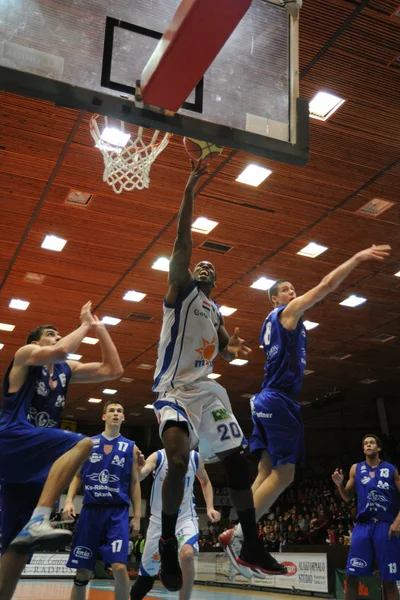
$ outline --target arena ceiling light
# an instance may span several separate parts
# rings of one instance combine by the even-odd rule
[[[229,362],[230,365],[243,366],[248,363],[248,360],[242,359],[240,359],[236,358]]]
[[[207,375],[207,379],[208,378],[212,380],[219,379],[217,378],[221,377],[221,374],[215,373],[211,373]]]
[[[230,307],[226,306],[222,305],[224,306],[219,307],[220,313],[224,316],[229,316],[238,310],[235,308]]]
[[[0,330],[5,331],[13,331],[15,327],[15,325],[3,323],[0,323]]]
[[[320,91],[314,97],[309,104],[309,111],[310,117],[319,120],[325,121],[333,115],[345,101],[345,100],[339,97],[329,93]]]
[[[67,242],[68,241],[64,239],[53,235],[46,235],[41,245],[42,248],[54,251],[61,252],[64,247]]]
[[[143,407],[146,409],[152,409],[154,408],[152,404],[147,404]]]
[[[102,399],[100,398],[89,398],[88,402],[95,403],[101,403],[102,401]]]
[[[272,172],[271,170],[261,166],[254,164],[249,164],[242,172],[237,178],[236,181],[242,183],[255,187],[259,186]]]
[[[160,257],[152,264],[152,269],[168,272],[169,270],[169,259],[164,257]]]
[[[102,390],[102,393],[105,394],[109,395],[113,395],[117,393],[117,391],[116,389],[106,388]]]
[[[309,320],[305,320],[303,323],[306,330],[311,330],[319,326],[319,323],[310,321]]]
[[[68,353],[67,355],[67,359],[79,361],[82,357],[82,355],[73,353]]]
[[[82,341],[82,343],[88,344],[90,345],[94,345],[98,343],[98,338],[88,337],[84,337]]]
[[[366,298],[360,297],[356,295],[352,295],[348,297],[348,298],[341,302],[339,304],[343,306],[352,307],[356,307],[366,302]]]
[[[20,310],[26,310],[28,307],[30,303],[28,301],[24,301],[19,299],[11,299],[9,305],[10,308],[12,308]]]
[[[218,224],[218,222],[209,219],[205,217],[198,217],[194,223],[192,225],[192,231],[204,234],[209,234]]]
[[[261,290],[266,291],[270,289],[275,282],[275,280],[264,277],[261,277],[253,283],[250,287],[252,288]]]
[[[124,300],[129,301],[139,302],[144,299],[146,295],[145,293],[142,293],[133,290],[127,291],[123,297]]]
[[[115,318],[109,316],[105,316],[101,319],[104,324],[109,325],[115,326],[121,322],[121,319]]]
[[[314,258],[318,256],[327,250],[328,248],[324,246],[318,244],[314,242],[312,242],[298,252],[296,253],[299,255],[307,257]]]

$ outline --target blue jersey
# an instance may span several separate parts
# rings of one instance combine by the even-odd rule
[[[301,318],[294,331],[290,331],[284,328],[280,321],[279,316],[286,306],[279,306],[270,312],[263,325],[260,340],[263,346],[266,359],[265,372],[262,387],[281,391],[290,396],[294,396],[299,393],[302,383],[306,362],[307,333]]]
[[[99,504],[110,505],[130,505],[130,487],[133,462],[134,442],[120,435],[110,440],[101,434],[92,438],[94,444],[91,456],[83,465],[81,474],[84,484],[83,505]]]
[[[365,522],[375,519],[392,523],[398,515],[400,508],[400,494],[395,485],[394,478],[395,466],[383,460],[377,467],[371,467],[366,461],[356,464],[356,472],[355,481],[357,497],[357,515],[356,520],[359,522]]]
[[[9,385],[9,376],[13,363],[9,367],[4,378],[3,387],[3,406],[0,421],[0,428],[8,426],[15,422],[28,421],[35,426],[44,427],[58,427],[61,422],[61,414],[63,409],[71,375],[71,370],[66,361],[53,364],[53,374],[51,378],[46,367],[42,366],[30,367],[26,380],[16,393],[8,393]]]

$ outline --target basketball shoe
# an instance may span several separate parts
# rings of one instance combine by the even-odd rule
[[[54,529],[51,525],[48,517],[43,515],[39,515],[32,518],[14,539],[9,546],[18,553],[26,555],[30,554],[34,551],[40,550],[53,552],[59,550],[69,543],[73,535],[70,531],[59,529]]]

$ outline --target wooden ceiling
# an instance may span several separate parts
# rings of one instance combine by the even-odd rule
[[[213,164],[196,200],[195,215],[217,220],[219,225],[208,237],[194,233],[193,264],[202,259],[212,260],[218,271],[217,303],[238,309],[225,321],[230,332],[237,326],[254,351],[247,366],[237,368],[218,359],[215,368],[230,394],[234,408],[247,433],[250,428],[248,400],[243,395],[258,392],[263,373],[263,355],[257,344],[261,325],[270,308],[266,293],[249,287],[260,276],[289,278],[300,295],[353,253],[373,243],[391,243],[394,252],[386,263],[364,263],[352,273],[343,286],[306,316],[321,325],[309,333],[308,365],[301,400],[307,403],[335,389],[346,391],[346,403],[364,403],[370,398],[396,394],[399,386],[400,314],[398,299],[400,280],[393,275],[400,270],[400,106],[400,18],[395,16],[399,0],[305,0],[301,13],[300,38],[301,96],[310,99],[320,89],[342,96],[347,102],[326,122],[311,120],[311,159],[307,167],[295,167],[256,158],[256,162],[272,169],[272,175],[257,189],[234,182],[236,177],[252,159],[248,154],[226,150]],[[150,190],[117,195],[102,181],[103,161],[88,132],[89,115],[40,101],[0,92],[0,276],[1,280],[0,321],[16,325],[13,332],[0,331],[0,369],[3,374],[18,347],[23,344],[28,331],[41,323],[54,323],[63,335],[77,326],[80,308],[90,298],[99,316],[109,315],[123,319],[119,325],[110,328],[130,382],[116,381],[111,384],[126,407],[131,425],[154,426],[154,414],[143,406],[153,401],[151,386],[161,322],[163,296],[166,290],[166,273],[150,269],[156,257],[170,255],[175,233],[177,212],[190,167],[179,136],[175,136],[152,168]],[[90,396],[102,397],[103,385],[71,385],[65,415],[82,422],[99,423],[100,406],[86,402]],[[362,216],[356,211],[374,197],[394,202],[394,206],[376,218]],[[65,200],[70,188],[92,193],[94,198],[86,209],[67,205]],[[61,254],[41,249],[45,234],[55,234],[68,240]],[[297,252],[313,240],[329,248],[317,259],[298,257]],[[227,255],[202,250],[201,245],[207,239],[234,247]],[[338,305],[351,292],[368,298],[366,304],[354,309]],[[98,346],[81,345],[82,361],[96,360],[101,352]],[[141,303],[128,303],[121,298],[130,288],[147,294]],[[11,297],[31,302],[26,313],[8,308]],[[151,316],[150,322],[138,322],[128,316],[133,312]],[[40,284],[25,281],[28,272],[45,276]],[[395,337],[384,343],[375,338],[382,333]],[[305,411],[306,421],[315,423],[316,413]],[[366,378],[378,381],[368,385],[359,383]],[[335,357],[350,354],[344,361]]]

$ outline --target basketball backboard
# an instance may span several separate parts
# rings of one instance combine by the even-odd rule
[[[221,145],[244,150],[259,155],[295,164],[305,164],[308,159],[308,103],[298,98],[298,11],[290,11],[267,0],[253,0],[251,7],[186,102],[175,116],[154,113],[139,107],[134,101],[136,83],[163,33],[178,7],[180,0],[18,0],[0,3],[0,89],[51,101],[57,104],[101,114],[137,124],[214,142]]]

